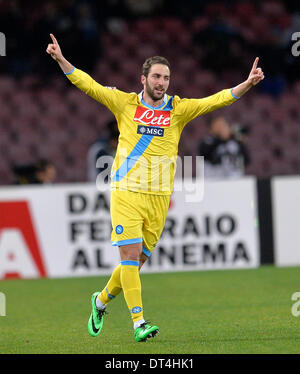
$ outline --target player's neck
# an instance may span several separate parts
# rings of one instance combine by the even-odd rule
[[[143,92],[143,101],[148,105],[152,107],[158,107],[162,105],[164,101],[164,96],[162,99],[158,100],[153,100],[144,90]]]

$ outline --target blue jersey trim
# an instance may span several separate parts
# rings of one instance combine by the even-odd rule
[[[114,246],[120,246],[124,245],[140,243],[142,242],[142,238],[135,238],[133,239],[129,239],[117,241],[113,241],[112,244]]]
[[[171,96],[167,103],[167,105],[162,109],[165,111],[169,111],[173,109],[173,96]]]
[[[155,110],[157,110],[163,108],[167,101],[167,95],[165,92],[162,105],[158,106],[160,107],[155,107],[151,106],[144,101],[143,98],[143,94],[144,90],[142,90],[139,95],[138,94],[140,100],[142,104],[150,109]],[[165,110],[164,108],[163,110]]]
[[[113,298],[114,300],[115,296],[109,293],[108,289],[106,286],[106,291],[108,298],[112,300]]]
[[[165,101],[162,103],[163,104],[157,107],[155,107],[148,105],[142,98],[141,101],[142,104],[150,109],[154,110],[158,110],[162,108],[166,103]]]
[[[135,266],[139,266],[139,262],[138,261],[124,260],[126,261],[121,261],[121,265],[128,265]]]
[[[114,176],[112,177],[112,181],[117,182],[124,178],[136,163],[141,155],[142,155],[147,148],[154,136],[144,135],[143,134],[131,152],[123,163],[116,172]]]
[[[66,73],[63,74],[68,75],[69,75],[73,73],[75,69],[75,66],[73,66],[72,70],[70,72]]]
[[[233,88],[231,88],[231,92],[230,90],[232,96],[236,99],[240,99],[240,97],[235,96],[233,93]]]
[[[151,256],[151,252],[143,246],[142,251],[147,257],[150,257]]]

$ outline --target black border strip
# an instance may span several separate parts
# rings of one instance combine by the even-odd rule
[[[259,232],[260,248],[260,262],[262,265],[267,264],[274,264],[274,240],[273,219],[272,198],[271,183],[271,179],[269,178],[267,179],[257,179],[257,191],[258,213]]]

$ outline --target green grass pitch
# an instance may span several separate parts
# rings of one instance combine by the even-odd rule
[[[160,333],[156,338],[144,343],[134,342],[131,319],[122,293],[108,305],[109,314],[105,316],[103,330],[97,338],[90,337],[87,331],[87,323],[90,313],[90,297],[93,292],[102,288],[109,277],[95,277],[56,279],[22,280],[6,280],[0,282],[0,291],[6,295],[6,316],[0,316],[0,353],[29,353],[55,353],[140,354],[259,354],[300,353],[300,317],[293,316],[291,309],[295,301],[291,300],[292,294],[300,291],[300,267],[282,268],[267,266],[256,269],[145,274],[141,273],[145,317],[160,327]]]

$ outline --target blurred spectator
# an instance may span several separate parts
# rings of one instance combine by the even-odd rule
[[[36,165],[36,169],[35,173],[36,183],[41,184],[49,184],[54,182],[56,178],[56,169],[54,165],[51,161],[43,159],[39,161]]]
[[[29,0],[25,2],[18,0],[0,0],[0,17],[1,31],[7,36],[7,57],[0,62],[0,72],[8,72],[18,78],[28,74],[35,73],[42,77],[44,84],[48,84],[50,80],[49,74],[52,75],[57,74],[56,65],[50,64],[47,56],[43,53],[49,41],[49,32],[54,33],[63,43],[66,55],[71,56],[75,65],[79,66],[83,69],[92,70],[102,53],[101,40],[101,32],[105,23],[103,20],[103,13],[100,14],[95,3],[84,0],[67,0],[61,1],[55,0],[40,2]],[[88,53],[89,58],[85,58]]]
[[[210,134],[199,146],[199,155],[204,156],[204,176],[208,178],[217,178],[240,177],[244,175],[244,170],[250,161],[249,151],[244,143],[243,138],[244,133],[247,132],[247,128],[236,128],[231,127],[224,117],[220,116],[212,120],[210,127]]]
[[[118,143],[118,139],[119,133],[116,120],[112,120],[107,123],[106,127],[107,137],[100,137],[96,142],[91,145],[89,149],[87,158],[88,176],[88,180],[91,182],[95,182],[98,176],[101,172],[106,171],[106,177],[104,178],[104,182],[107,183],[108,179],[107,175],[110,175],[112,164],[114,158]],[[105,159],[103,167],[97,167],[96,165],[98,160],[103,156],[110,156]]]
[[[34,164],[27,164],[25,165],[14,165],[13,168],[13,172],[15,176],[16,180],[15,178],[14,184],[31,184],[36,183],[35,173],[36,169]]]
[[[43,159],[34,164],[20,165],[16,165],[13,167],[13,171],[16,177],[15,184],[46,184],[53,183],[56,177],[56,169],[53,162]]]
[[[243,58],[243,50],[246,46],[249,49],[246,42],[239,31],[234,26],[230,25],[226,17],[222,14],[217,12],[210,16],[210,21],[193,36],[194,42],[196,48],[202,50],[201,66],[218,72],[222,71],[225,69],[245,69]]]
[[[163,4],[163,0],[125,0],[125,5],[127,9],[129,14],[133,16],[153,16],[153,15],[157,9],[161,7]]]

